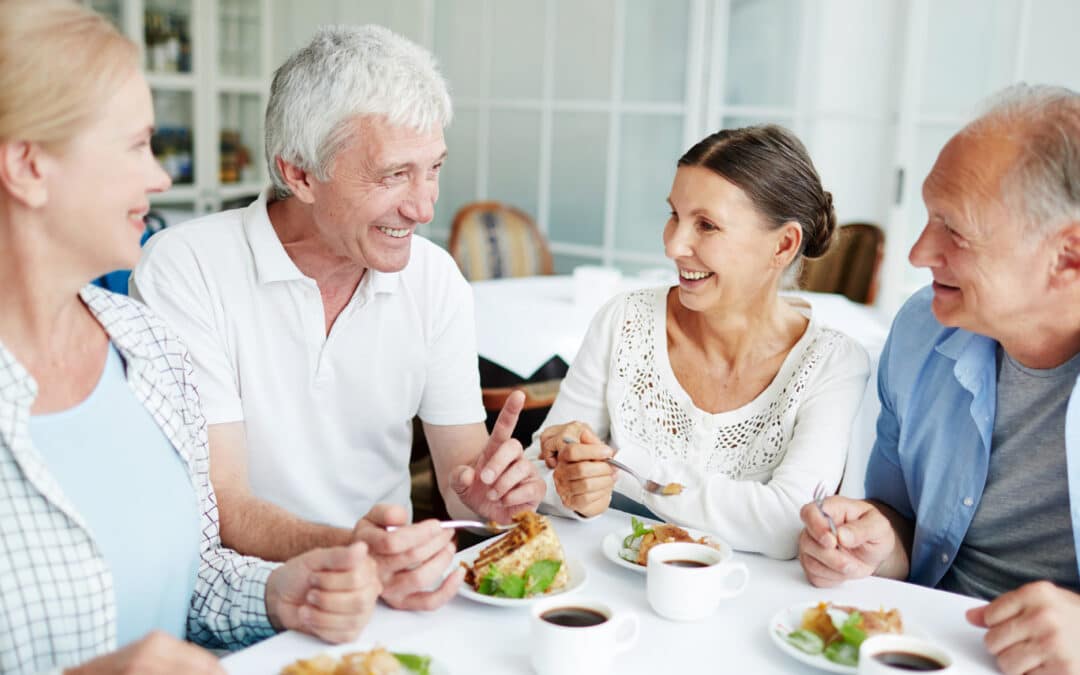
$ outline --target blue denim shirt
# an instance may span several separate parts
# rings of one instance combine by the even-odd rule
[[[878,386],[881,409],[877,424],[877,436],[867,469],[865,482],[866,498],[881,500],[915,523],[909,580],[924,586],[936,586],[953,562],[978,507],[987,477],[996,402],[996,341],[983,335],[941,325],[931,313],[932,290],[926,287],[914,295],[897,314],[880,359]],[[1066,414],[1065,439],[1073,539],[1080,559],[1080,378],[1073,388]]]

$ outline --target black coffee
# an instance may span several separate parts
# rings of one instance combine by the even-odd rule
[[[556,625],[567,627],[589,627],[604,623],[608,619],[605,615],[595,610],[579,607],[560,607],[548,610],[540,615],[543,620]]]
[[[705,567],[709,566],[709,563],[701,561],[689,559],[675,559],[663,561],[667,564],[678,567],[686,567],[690,568]]]
[[[909,652],[898,652],[886,652],[875,654],[874,658],[880,662],[887,665],[900,670],[921,671],[930,671],[943,670],[945,665],[933,658],[922,655]]]

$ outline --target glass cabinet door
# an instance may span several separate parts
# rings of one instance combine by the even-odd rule
[[[261,0],[219,0],[217,17],[218,27],[218,44],[217,55],[220,75],[227,77],[259,77],[261,72],[262,38]]]
[[[251,183],[263,174],[260,149],[262,142],[263,107],[259,94],[239,94],[221,93],[219,97],[219,116],[220,120],[219,141],[219,171],[218,176],[220,184]]]
[[[194,117],[193,96],[191,91],[154,89],[152,93],[156,120],[156,128],[151,145],[155,156],[170,176],[174,185],[189,185],[195,182],[195,171],[194,152],[195,148],[193,122]]]
[[[192,73],[193,34],[192,9],[190,0],[144,0],[143,27],[145,51],[145,68],[150,73]]]

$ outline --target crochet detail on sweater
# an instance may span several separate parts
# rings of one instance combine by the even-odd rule
[[[722,474],[737,480],[775,468],[782,460],[791,429],[794,410],[800,405],[808,381],[825,355],[829,354],[842,337],[840,333],[827,328],[822,329],[805,349],[800,363],[788,376],[773,400],[759,412],[730,424],[716,426],[704,441],[701,424],[709,416],[680,401],[686,394],[676,397],[662,382],[658,372],[655,345],[659,342],[654,334],[654,291],[646,290],[630,294],[626,301],[626,309],[615,347],[613,376],[624,384],[625,394],[618,407],[619,417],[632,439],[643,447],[651,450],[658,461],[674,460],[699,466],[709,475]]]

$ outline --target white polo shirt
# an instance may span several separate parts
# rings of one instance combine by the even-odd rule
[[[195,378],[208,424],[246,422],[249,476],[253,493],[307,520],[349,528],[378,501],[410,506],[409,464],[413,416],[435,425],[473,424],[485,420],[480,395],[472,292],[450,256],[428,240],[414,236],[409,264],[401,272],[385,274],[369,270],[326,336],[323,304],[316,281],[303,275],[288,256],[268,219],[266,193],[246,208],[211,215],[164,230],[150,240],[131,278],[131,292],[163,317],[188,345],[195,363]]]

